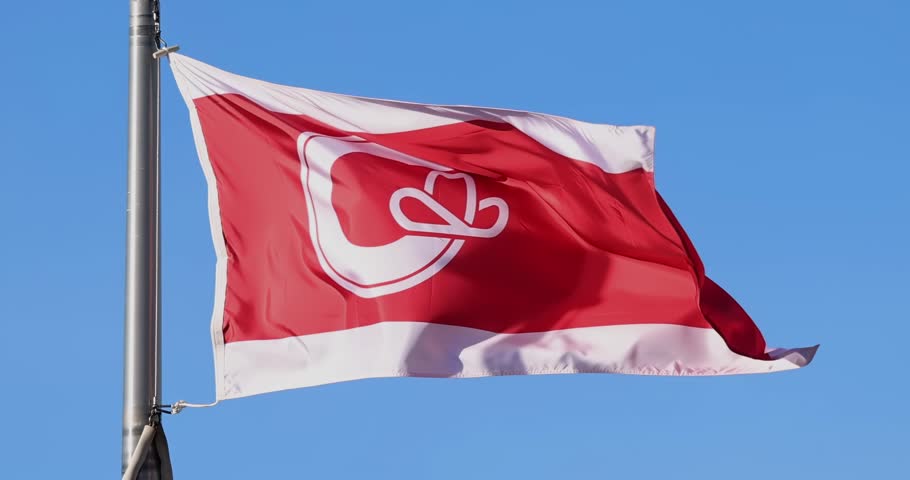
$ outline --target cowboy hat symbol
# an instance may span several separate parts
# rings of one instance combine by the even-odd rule
[[[373,298],[406,290],[430,278],[444,268],[460,250],[467,238],[494,238],[502,232],[508,222],[509,208],[502,198],[490,197],[478,200],[475,182],[470,175],[375,144],[355,136],[333,137],[305,132],[298,137],[297,146],[301,161],[301,180],[306,198],[310,237],[320,265],[327,275],[340,286],[361,297]],[[394,221],[410,234],[381,246],[362,246],[352,243],[345,235],[331,200],[333,187],[331,168],[340,157],[353,152],[362,152],[389,161],[424,167],[429,170],[422,188],[404,187],[397,189],[389,200],[389,212]],[[462,219],[431,197],[439,177],[463,180],[466,187],[466,207]],[[414,221],[402,211],[401,202],[408,198],[421,202],[446,223],[439,224]],[[497,219],[490,228],[479,228],[472,226],[477,212],[491,207],[497,209]]]

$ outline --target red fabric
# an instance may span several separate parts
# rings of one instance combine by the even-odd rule
[[[341,330],[388,321],[420,321],[456,325],[503,333],[533,332],[601,325],[664,323],[716,329],[735,352],[764,359],[764,342],[758,329],[730,296],[704,276],[703,266],[688,238],[654,188],[653,174],[640,170],[610,175],[596,166],[558,155],[506,123],[478,121],[383,135],[335,130],[304,116],[270,112],[238,95],[218,95],[194,100],[216,178],[223,230],[229,258],[224,320],[224,342],[281,338]],[[306,200],[301,184],[301,165],[296,146],[297,136],[306,131],[335,136],[358,135],[366,140],[473,175],[479,197],[500,197],[508,203],[510,214],[506,229],[494,239],[468,239],[454,260],[432,278],[404,291],[371,299],[361,298],[335,284],[319,266],[309,235]],[[422,185],[427,169],[375,159],[363,152],[344,156],[333,169],[333,204],[347,238],[358,245],[379,245],[400,238],[406,233],[389,215],[388,199],[395,188]],[[456,180],[443,180],[433,197],[457,215],[465,209],[465,188]],[[415,221],[438,222],[436,215],[417,202],[403,203],[403,208]],[[474,226],[486,227],[494,222],[494,209],[479,212]]]
[[[691,241],[666,203],[661,196],[657,194],[663,211],[672,224],[683,243],[690,260],[695,277],[700,289],[699,305],[705,318],[722,336],[732,351],[752,358],[763,359],[769,358],[766,354],[766,344],[763,336],[758,328],[745,311],[725,290],[705,275],[703,264]]]

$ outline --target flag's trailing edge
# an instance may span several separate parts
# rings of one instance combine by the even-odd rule
[[[198,153],[208,182],[211,229],[217,254],[215,303],[212,326],[218,399],[372,377],[472,377],[498,375],[599,372],[658,375],[713,375],[772,372],[802,367],[810,362],[817,348],[768,349],[760,332],[736,301],[709,279],[688,237],[653,187],[653,127],[597,125],[544,114],[476,107],[427,105],[362,98],[277,85],[228,73],[179,54],[171,54],[171,66],[189,109]]]

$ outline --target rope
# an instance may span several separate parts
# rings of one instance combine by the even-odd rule
[[[156,428],[152,425],[145,425],[138,442],[130,457],[128,465],[123,474],[122,480],[134,480],[138,474],[141,466],[144,462],[147,454],[149,446],[154,438]]]
[[[161,469],[161,478],[172,479],[169,453],[166,438],[160,420],[161,414],[177,414],[185,408],[205,408],[212,407],[218,404],[218,400],[208,404],[195,404],[180,400],[170,405],[155,405],[151,408],[148,424],[144,426],[136,446],[131,454],[127,465],[122,476],[122,480],[135,480],[139,474],[146,461],[153,441],[156,445]]]

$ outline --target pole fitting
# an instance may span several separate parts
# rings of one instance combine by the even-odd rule
[[[180,47],[179,45],[169,46],[165,47],[153,52],[152,57],[155,59],[159,59],[167,56],[171,53],[175,53],[175,52],[179,51]]]

